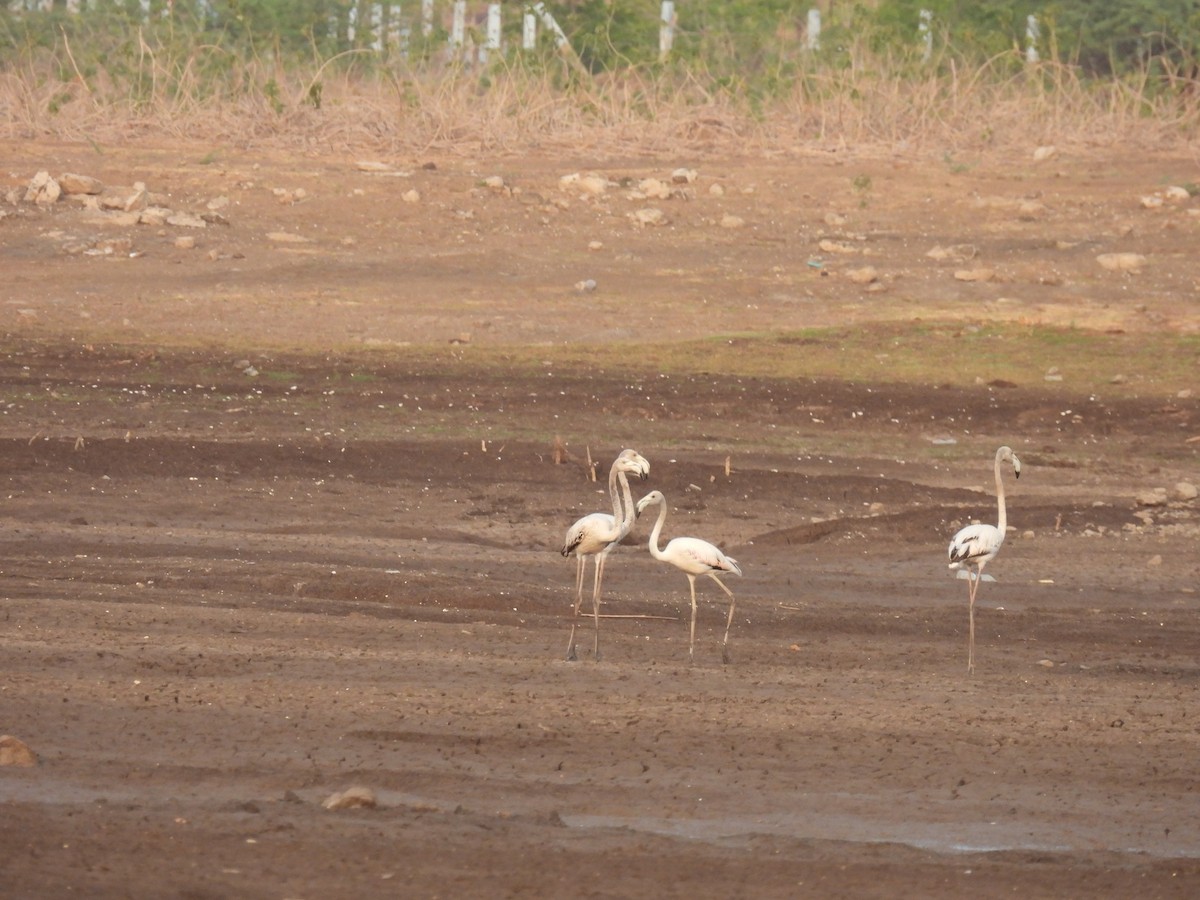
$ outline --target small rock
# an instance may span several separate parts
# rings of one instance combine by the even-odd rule
[[[648,199],[669,199],[672,193],[672,189],[670,185],[656,178],[647,178],[638,183],[637,193]]]
[[[995,279],[996,275],[995,271],[989,268],[977,268],[971,269],[956,270],[953,277],[957,280],[967,282],[989,282]]]
[[[47,171],[39,171],[31,181],[27,188],[24,198],[24,202],[32,202],[42,205],[49,205],[55,203],[63,193],[57,181],[51,177]]]
[[[831,211],[824,215],[823,220],[826,225],[832,228],[841,228],[846,224],[847,218],[843,215]]]
[[[1109,380],[1111,384],[1119,385],[1128,383],[1129,379],[1126,375],[1118,373]]]
[[[1163,562],[1163,559],[1161,555],[1156,554],[1148,560],[1147,565],[1152,566],[1161,566]]]
[[[689,184],[694,182],[698,178],[698,174],[695,169],[677,168],[672,173],[671,179],[674,184]]]
[[[355,165],[358,171],[370,173],[380,173],[393,171],[393,167],[385,163],[377,161],[358,161]]]
[[[503,192],[506,187],[503,177],[496,175],[483,178],[483,185],[494,192]]]
[[[867,285],[878,281],[878,273],[874,266],[866,266],[848,270],[846,274],[850,281],[857,284]]]
[[[850,254],[858,253],[859,249],[851,245],[841,242],[828,239],[823,239],[817,244],[820,250],[827,253]]]
[[[196,241],[194,237],[190,236],[178,236],[173,242],[174,248],[186,250],[194,249],[196,245]]]
[[[726,192],[724,187],[718,183],[714,183],[709,186],[708,193],[714,197],[720,197],[724,196]]]
[[[1162,197],[1155,195],[1147,195],[1140,198],[1140,203],[1143,208],[1150,209],[1162,208],[1164,201]]]
[[[738,216],[730,214],[725,214],[720,221],[720,227],[727,229],[738,229],[744,227],[745,223],[744,219]]]
[[[1173,185],[1164,189],[1163,194],[1164,199],[1171,202],[1181,202],[1189,200],[1191,195],[1187,189],[1181,186]]]
[[[970,244],[959,244],[948,246],[936,245],[927,252],[926,256],[937,261],[951,261],[964,262],[974,258],[977,252],[976,248]]]
[[[207,223],[202,217],[189,213],[175,213],[166,217],[166,223],[174,227],[207,228]]]
[[[587,279],[578,282],[575,284],[575,288],[578,292],[585,293],[594,291],[597,286],[597,282],[593,279]]]
[[[1063,376],[1057,367],[1052,367],[1044,374],[1044,381],[1051,381],[1055,382],[1063,380]]]
[[[415,189],[411,189],[402,194],[402,200],[406,203],[411,204],[415,204],[421,201],[421,195],[419,191]]]
[[[326,809],[334,810],[352,808],[376,808],[377,802],[375,795],[369,788],[361,787],[351,787],[344,791],[330,795],[321,805]]]
[[[1044,145],[1038,147],[1034,150],[1033,157],[1034,161],[1040,162],[1050,159],[1056,155],[1058,149],[1053,145]]]
[[[1138,505],[1150,507],[1165,506],[1167,503],[1167,494],[1165,488],[1156,488],[1143,491],[1136,495],[1135,500]]]
[[[597,240],[593,240],[588,243],[587,247],[589,251],[597,251],[602,250],[604,246],[602,242]]]
[[[219,211],[228,207],[230,203],[229,199],[224,196],[219,196],[207,202],[206,207],[209,211]]]
[[[0,766],[32,767],[37,765],[37,757],[29,747],[22,741],[11,735],[0,736]]]
[[[1051,668],[1055,667],[1055,663],[1051,660],[1047,659],[1042,659],[1038,661],[1038,665],[1045,668]]]
[[[1171,496],[1173,500],[1180,502],[1189,502],[1197,499],[1198,494],[1198,490],[1195,484],[1185,481],[1175,483]]]
[[[1147,264],[1147,258],[1143,255],[1129,252],[1099,254],[1095,260],[1105,269],[1111,271],[1138,272]]]
[[[266,235],[268,240],[278,243],[307,243],[308,239],[300,235],[287,232],[271,232]]]
[[[640,226],[660,226],[667,223],[667,218],[661,209],[650,207],[637,210],[629,214],[634,223]]]
[[[64,173],[59,177],[58,181],[63,193],[67,195],[99,195],[103,190],[103,184],[97,179],[89,176],[70,173]]]

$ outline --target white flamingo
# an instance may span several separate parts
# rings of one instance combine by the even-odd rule
[[[969,649],[968,672],[972,674],[974,667],[974,603],[985,565],[996,556],[1004,541],[1007,525],[1005,495],[1001,472],[1001,461],[1010,461],[1016,478],[1020,478],[1021,464],[1019,459],[1009,446],[1002,446],[996,452],[994,466],[998,511],[998,525],[972,524],[961,529],[951,540],[948,551],[949,569],[961,569],[959,576],[968,578],[969,598]],[[976,568],[974,574],[969,571],[972,566]]]
[[[732,573],[741,576],[742,572],[736,560],[725,555],[718,547],[701,539],[690,537],[677,537],[671,540],[663,550],[659,548],[658,543],[667,512],[665,496],[655,489],[639,501],[637,509],[639,514],[648,506],[659,504],[660,510],[649,540],[649,551],[654,558],[672,564],[684,572],[689,579],[691,602],[691,614],[689,660],[694,659],[694,647],[697,606],[695,586],[696,576],[707,574],[728,594],[731,600],[727,618],[727,623],[722,645],[722,659],[724,663],[729,663],[728,644],[729,632],[735,608],[735,597],[718,576],[718,572]]]
[[[561,553],[565,558],[574,553],[577,559],[576,598],[566,659],[576,660],[575,636],[583,597],[583,587],[587,556],[594,556],[593,610],[595,625],[594,656],[598,660],[599,612],[602,578],[607,555],[628,535],[636,518],[636,512],[626,475],[634,475],[643,480],[649,475],[649,462],[634,450],[625,449],[616,458],[610,470],[608,487],[613,506],[613,514],[593,513],[580,518],[567,531]]]

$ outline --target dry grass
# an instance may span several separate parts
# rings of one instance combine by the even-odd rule
[[[628,71],[587,82],[564,78],[565,67],[536,68],[495,66],[485,72],[458,68],[413,72],[377,67],[355,54],[287,70],[265,61],[222,59],[219,48],[197,47],[176,58],[141,41],[130,72],[117,81],[103,70],[84,79],[69,44],[0,72],[0,137],[115,142],[151,135],[243,146],[282,146],[302,149],[513,154],[535,150],[600,154],[660,155],[710,151],[767,154],[789,153],[805,147],[905,146],[915,152],[1052,143],[1171,148],[1192,140],[1200,123],[1200,91],[1152,91],[1144,80],[1085,81],[1074,68],[1050,63],[1031,69],[1015,67],[1007,54],[965,72],[951,60],[922,69],[855,51],[839,66],[813,66],[780,94],[756,97],[753,86],[719,88],[706,76]]]

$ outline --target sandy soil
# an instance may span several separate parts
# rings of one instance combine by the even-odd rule
[[[935,161],[815,152],[777,160],[388,160],[389,174],[361,172],[355,159],[210,152],[208,148],[88,148],[28,143],[1,147],[0,191],[20,191],[38,169],[94,175],[119,193],[141,180],[164,207],[210,217],[206,227],[118,224],[77,202],[0,204],[0,470],[5,494],[0,513],[0,731],[27,742],[39,764],[0,768],[0,874],[4,897],[1129,897],[1195,897],[1200,889],[1200,630],[1197,502],[1138,507],[1139,492],[1198,479],[1200,398],[1153,388],[1107,398],[1041,377],[1004,387],[958,373],[937,385],[669,376],[585,367],[564,371],[472,357],[476,346],[628,341],[884,320],[1028,321],[1136,331],[1200,328],[1195,201],[1147,208],[1139,198],[1197,177],[1194,160],[1060,154],[1050,160]],[[641,451],[671,505],[664,534],[706,537],[742,562],[728,666],[719,651],[727,604],[715,584],[701,583],[696,658],[689,666],[687,580],[646,553],[647,521],[609,561],[598,659],[565,660],[575,565],[557,552],[572,519],[607,507],[602,475],[623,446]],[[945,571],[945,545],[956,527],[996,516],[990,456],[1004,442],[1021,454],[1022,479],[1007,481],[1011,533],[978,602],[977,671],[968,678],[966,586]],[[700,175],[668,200],[629,199],[631,189],[683,165]],[[590,170],[623,184],[589,199],[559,177]],[[1136,277],[1097,266],[1102,252],[1141,252],[1149,262]],[[375,808],[324,809],[326,797],[354,786],[374,792]],[[629,213],[659,207],[668,223],[638,228]],[[432,365],[405,345],[454,348]],[[871,264],[881,290],[850,277]],[[555,465],[553,439],[566,440],[571,459]]]

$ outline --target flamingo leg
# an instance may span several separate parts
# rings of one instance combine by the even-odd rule
[[[594,646],[594,658],[599,661],[600,655],[598,646],[599,636],[599,615],[601,588],[604,566],[606,559],[606,553],[602,552],[596,556],[594,579],[593,596],[593,611],[595,627]]]
[[[574,613],[566,657],[567,661],[575,661],[577,657],[576,653],[575,634],[582,603],[584,578],[586,565],[586,556],[577,555],[576,600],[574,606]]]
[[[710,573],[710,577],[724,590],[731,600],[727,618],[727,623],[722,645],[722,660],[723,664],[728,664],[730,660],[728,649],[728,644],[729,634],[734,614],[736,601],[733,592],[714,574]]]
[[[689,649],[689,662],[694,661],[694,648],[695,630],[697,614],[697,605],[695,589],[695,576],[691,574],[687,574],[690,586],[691,606],[690,640]]]
[[[974,642],[975,638],[974,607],[977,593],[982,577],[983,565],[980,565],[973,579],[969,579],[969,650],[968,673],[973,675],[974,667]]]

